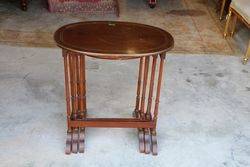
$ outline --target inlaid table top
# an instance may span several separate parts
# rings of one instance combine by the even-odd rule
[[[89,22],[82,22],[70,24],[64,26],[58,29],[55,33],[54,38],[58,46],[64,49],[88,55],[94,57],[98,58],[111,59],[130,59],[153,55],[158,54],[165,52],[169,50],[173,47],[174,43],[173,38],[171,34],[159,28],[147,25],[142,24],[125,22],[105,21],[91,21]]]

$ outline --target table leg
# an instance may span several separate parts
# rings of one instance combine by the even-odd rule
[[[150,121],[152,120],[151,111],[152,101],[153,95],[154,83],[155,77],[156,65],[157,59],[157,55],[152,57],[154,58],[153,59],[151,69],[151,75],[149,88],[148,99],[146,115],[146,119]],[[150,129],[146,129],[144,130],[145,132],[145,153],[148,154],[150,153],[151,149],[151,141],[150,143],[151,138]]]
[[[69,126],[69,122],[71,114],[71,110],[70,105],[71,101],[70,96],[70,90],[69,73],[69,56],[66,50],[63,50],[64,64],[65,81],[65,92],[66,100],[67,116],[67,123],[68,127],[67,131],[66,144],[65,152],[66,154],[70,154],[71,153],[72,137],[72,130]]]
[[[144,65],[144,59],[146,58],[140,58],[139,70],[138,79],[137,88],[136,105],[135,109],[134,114],[136,117],[136,118],[140,118],[140,119],[142,118],[141,107],[140,105],[141,101],[141,89],[142,77]],[[141,153],[144,152],[144,132],[142,128],[138,128],[138,132],[139,146],[139,150]]]
[[[234,15],[232,15],[231,29],[230,33],[230,37],[233,37],[234,34],[237,21],[237,17],[234,13]]]
[[[79,72],[79,96],[79,105],[80,113],[79,118],[82,119],[86,118],[86,99],[86,91],[85,68],[85,56],[83,55],[78,55],[79,63],[79,68],[78,66]],[[80,128],[79,137],[79,153],[83,153],[84,152],[85,134],[85,128]]]
[[[152,104],[153,92],[154,87],[155,73],[156,69],[157,55],[155,56],[153,56],[152,66],[151,71],[151,75],[150,84],[149,91],[148,100],[147,109],[146,116],[147,120],[150,120],[151,118],[151,108]]]
[[[158,76],[157,90],[156,95],[155,101],[154,116],[153,118],[156,123],[158,116],[159,101],[160,103],[159,98],[160,100],[160,94],[162,79],[163,70],[164,68],[165,54],[161,54],[160,57],[160,64]]]
[[[228,31],[229,25],[231,21],[232,13],[231,9],[229,9],[229,12],[226,18],[226,23],[224,31],[224,38],[226,38],[228,34]]]
[[[67,107],[67,117],[68,123],[70,119],[74,120],[81,119],[85,119],[86,117],[86,96],[85,73],[85,59],[84,55],[82,55],[67,51],[63,51],[64,60],[65,76],[65,87]],[[85,128],[76,128],[70,129],[72,128],[68,127],[65,152],[66,154],[75,153],[83,153],[84,151],[85,133]],[[68,125],[69,127],[69,122]]]
[[[158,153],[157,144],[157,140],[156,131],[157,130],[153,129],[151,131],[151,150],[153,155],[157,155]]]
[[[81,152],[79,153],[84,153],[85,131],[85,126],[80,128],[80,124],[76,126],[72,129],[69,125],[69,120],[82,120],[86,119],[86,114],[87,112],[86,105],[85,62],[85,56],[83,55],[70,52],[64,50],[63,52],[65,73],[65,90],[66,94],[67,114],[68,128],[67,132],[66,147],[65,153],[67,154]],[[153,155],[157,155],[157,144],[156,127],[158,112],[163,70],[165,58],[165,53],[160,55],[160,62],[157,81],[155,99],[154,106],[154,110],[155,111],[151,112],[154,94],[154,86],[157,62],[158,55],[154,55],[151,67],[150,78],[149,80],[149,75],[150,57],[145,57],[140,59],[138,80],[137,87],[137,91],[136,104],[134,113],[135,117],[143,121],[147,121],[151,122],[154,126],[142,128],[138,128],[139,144],[139,148],[140,152],[148,153],[152,152]],[[145,104],[146,95],[148,99],[147,104]],[[147,110],[144,105],[147,105]]]
[[[222,20],[223,15],[225,8],[226,0],[222,0],[222,2],[220,12],[220,20]]]
[[[145,103],[146,95],[147,85],[148,79],[149,63],[150,59],[151,58],[147,57],[146,56],[145,61],[143,75],[143,81],[142,90],[141,101],[140,116],[143,121],[145,118]]]
[[[158,76],[157,90],[156,94],[155,103],[154,113],[153,120],[155,122],[155,126],[152,130],[151,128],[151,140],[152,146],[151,144],[152,153],[153,155],[157,155],[158,154],[157,149],[157,140],[156,131],[156,127],[158,116],[159,103],[160,97],[161,85],[162,81],[162,77],[164,66],[165,57],[165,53],[164,53],[160,55],[160,64]]]
[[[75,120],[78,118],[78,71],[77,67],[78,61],[77,56],[76,54],[71,52],[70,60],[71,70],[70,68],[71,74],[71,83],[72,97],[71,95],[72,101],[72,119]],[[72,140],[72,153],[77,153],[78,151],[78,146],[79,132],[79,128],[75,128],[73,129]]]
[[[141,100],[140,113],[140,118],[141,120],[145,120],[146,118],[145,107],[145,103],[147,87],[148,77],[149,65],[150,57],[145,57],[145,61],[143,73],[143,82],[142,89]],[[148,148],[149,142],[149,134],[146,129],[142,128],[140,129],[139,130],[139,148],[140,152],[144,152],[148,150],[145,149]]]
[[[154,55],[151,67],[150,78],[151,79],[148,79],[149,71],[149,65],[150,59],[149,57],[143,58],[140,59],[139,70],[138,80],[137,87],[136,106],[135,107],[134,115],[142,120],[144,120],[153,121],[155,125],[152,129],[148,128],[139,128],[138,130],[139,144],[139,152],[149,154],[151,151],[153,155],[157,155],[157,142],[156,129],[156,125],[158,114],[159,103],[160,95],[160,91],[161,87],[163,70],[165,57],[165,52],[164,54],[158,55]],[[156,73],[157,59],[160,55],[160,62],[158,70],[158,75],[156,88],[157,90],[155,94],[155,95],[154,109],[152,113],[152,106],[154,94],[154,82],[156,81],[155,77]],[[146,94],[148,98],[147,104],[147,108],[145,112],[145,104]],[[141,83],[142,79],[143,81],[142,86]],[[148,80],[149,80],[149,84],[147,84]],[[147,92],[147,88],[148,90],[149,88],[148,93]]]
[[[134,117],[138,118],[139,116],[139,107],[140,101],[141,91],[141,87],[142,75],[143,69],[144,59],[142,58],[140,58],[139,69],[138,80],[137,85],[137,89],[136,102],[135,109],[133,113],[133,117]]]

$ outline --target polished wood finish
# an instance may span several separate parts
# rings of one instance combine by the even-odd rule
[[[148,76],[149,60],[149,57],[146,57],[145,59],[144,70],[143,85],[142,89],[141,102],[141,106],[140,110],[141,112],[140,114],[142,115],[140,115],[143,120],[145,119],[145,106],[146,92],[147,88]]]
[[[87,119],[79,120],[73,120],[69,122],[69,126],[73,128],[80,127],[94,127],[105,128],[109,127],[116,128],[153,128],[155,125],[156,124],[152,121],[145,121],[140,119],[128,118],[85,118]]]
[[[173,37],[167,32],[159,28],[154,27],[147,25],[135,23],[123,22],[91,21],[93,22],[83,22],[66,25],[58,29],[55,33],[54,38],[58,46],[64,49],[79,53],[85,54],[93,57],[107,59],[130,59],[137,58],[149,55],[158,54],[170,50],[173,46]]]
[[[166,52],[172,48],[174,43],[173,38],[170,34],[158,28],[141,24],[122,22],[85,22],[67,25],[59,29],[55,34],[55,39],[58,45],[63,48],[65,83],[65,88],[67,116],[67,126],[68,124],[65,153],[67,154],[74,153],[83,153],[85,140],[85,127],[118,128],[136,128],[138,131],[139,151],[142,153],[157,155],[157,146],[156,125],[158,113],[160,93],[165,56]],[[133,112],[133,118],[87,118],[86,93],[85,56],[87,56],[104,59],[110,59],[114,60],[121,59],[139,59],[139,64],[135,108]],[[155,81],[157,82],[155,96],[154,93],[154,85]],[[159,77],[155,77],[157,72]],[[154,104],[154,110],[151,109]]]
[[[162,78],[163,70],[164,66],[165,54],[161,54],[160,57],[160,64],[158,78],[157,90],[156,94],[155,103],[154,114],[154,118],[153,116],[154,121],[157,121],[159,106],[160,94],[161,86]]]
[[[69,125],[70,116],[69,118],[71,112],[70,105],[70,100],[69,96],[70,98],[69,88],[70,90],[69,85],[69,56],[68,56],[66,51],[64,50],[63,49],[63,54],[62,52],[64,59],[64,66],[65,82],[65,92],[66,98],[67,114],[67,121]],[[69,126],[68,129],[70,129]]]
[[[137,88],[136,103],[134,113],[134,117],[138,118],[139,117],[138,113],[139,115],[139,108],[140,100],[141,88],[142,74],[143,70],[142,72],[143,68],[143,60],[144,62],[143,58],[140,58],[139,69],[138,80],[137,84]]]
[[[71,126],[71,120],[85,119],[86,115],[86,100],[85,96],[86,92],[85,77],[85,56],[83,56],[79,54],[74,52],[70,52],[66,50],[63,50],[64,63],[65,83],[66,107],[67,105],[67,122],[68,128],[67,133],[65,153],[67,154],[74,153],[83,153],[84,151],[85,133],[85,128],[80,126],[76,127]]]
[[[147,120],[150,120],[151,118],[151,112],[152,102],[153,92],[154,86],[155,76],[156,66],[157,56],[154,56],[153,59],[151,73],[150,85],[149,90],[148,99],[148,103],[147,107],[146,116]]]
[[[226,9],[227,12],[229,7],[229,6],[231,2],[231,0],[219,0],[218,3],[220,4],[220,8],[219,11],[220,9],[219,15],[219,19],[222,20],[223,20],[223,15]]]

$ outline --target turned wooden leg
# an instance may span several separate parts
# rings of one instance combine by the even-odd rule
[[[141,127],[138,131],[139,146],[139,149],[140,153],[144,153],[145,149],[144,133],[144,131]]]
[[[27,0],[22,0],[20,1],[21,9],[24,11],[28,10],[27,9]]]
[[[155,130],[151,130],[151,150],[153,155],[157,155],[158,154],[157,145],[157,140],[156,131]]]
[[[230,9],[226,19],[227,19],[224,32],[224,38],[226,38],[228,34],[228,30],[231,19],[232,13],[231,9]]]
[[[77,67],[78,67],[77,63],[78,63],[77,55],[75,53],[71,52],[70,51],[71,56],[70,54],[71,59],[70,60],[71,72],[70,76],[71,82],[71,88],[72,110],[72,119],[75,120],[78,118],[78,83],[78,72]],[[72,133],[72,153],[77,153],[78,151],[78,144],[79,132],[79,128],[74,128]]]
[[[154,86],[155,74],[156,68],[157,56],[159,55],[155,55],[154,57],[153,55],[153,59],[151,69],[151,75],[149,87],[148,99],[146,115],[146,119],[149,121],[152,121],[151,110],[153,94]],[[150,129],[146,129],[148,128],[144,129],[144,132],[145,136],[144,134],[145,149],[144,149],[146,154],[149,154],[151,151],[151,138]]]
[[[65,154],[70,154],[72,150],[72,146],[71,148],[72,144],[72,133],[73,132],[69,131],[67,133],[66,141]]]
[[[151,146],[150,133],[149,129],[145,128],[147,129],[144,129],[144,143],[145,141],[144,150],[145,154],[149,154],[151,150]]]
[[[85,70],[85,56],[79,54],[78,56],[79,64],[78,62],[79,77],[78,75],[79,81],[79,95],[78,93],[79,101],[78,99],[79,107],[79,119],[85,119],[87,115],[86,102],[86,87]],[[79,131],[79,153],[83,153],[84,152],[85,138],[85,128],[80,128]]]
[[[65,153],[67,154],[74,153],[84,153],[85,132],[85,128],[73,128],[69,127],[69,120],[71,119],[75,120],[80,119],[84,119],[86,116],[86,96],[85,73],[85,56],[68,51],[63,50],[63,54],[64,58],[65,80],[66,103],[67,108],[67,112],[68,128],[67,133]]]
[[[139,146],[139,151],[142,153],[149,154],[151,151],[153,155],[157,155],[157,145],[156,128],[156,124],[158,115],[158,111],[161,85],[163,72],[163,70],[165,57],[165,53],[160,55],[160,62],[158,70],[157,86],[157,90],[155,94],[155,101],[154,103],[155,105],[153,113],[151,111],[154,93],[154,86],[156,70],[157,59],[159,55],[154,55],[150,71],[149,68],[150,57],[146,57],[142,59],[140,64],[139,71],[139,76],[143,76],[143,79],[138,78],[137,91],[137,98],[135,110],[136,112],[138,109],[138,117],[142,120],[153,121],[155,124],[154,128],[150,129],[151,128],[139,128],[138,130]],[[147,108],[145,111],[145,98],[146,94],[148,98],[147,104]],[[142,90],[140,93],[140,88],[141,80],[143,80],[142,86]],[[150,73],[150,79],[148,79],[149,71]],[[148,88],[148,93],[147,93],[146,92]],[[149,85],[148,83],[149,80]]]
[[[222,0],[222,2],[220,12],[220,20],[222,20],[223,14],[224,13],[226,0]]]
[[[137,90],[136,105],[134,115],[138,118],[142,120],[146,119],[145,118],[145,112],[144,114],[145,106],[145,101],[146,91],[148,72],[149,62],[149,58],[140,58],[139,71],[138,79]],[[144,139],[145,133],[143,128],[139,128],[138,131],[139,149],[139,150],[142,154],[145,150],[145,141]],[[143,76],[142,92],[141,89],[141,82]]]
[[[245,64],[247,63],[250,57],[250,39],[249,42],[246,54],[245,55],[243,58],[242,63]]]
[[[72,130],[69,126],[69,122],[71,115],[71,110],[70,105],[71,101],[70,94],[70,80],[69,82],[70,75],[69,70],[70,72],[70,67],[69,60],[70,56],[68,52],[65,50],[64,49],[62,53],[64,60],[64,65],[65,81],[65,92],[66,100],[67,116],[67,123],[68,127],[66,141],[66,145],[65,152],[66,154],[70,154],[71,153],[72,139]]]
[[[152,120],[151,111],[152,105],[152,101],[154,89],[154,83],[155,77],[156,67],[157,59],[157,55],[152,57],[154,58],[153,59],[151,69],[151,75],[149,88],[148,99],[147,108],[146,115],[146,119],[148,120]]]
[[[151,131],[151,150],[153,155],[157,155],[158,154],[157,151],[157,144],[156,127],[158,117],[158,113],[160,96],[161,88],[163,73],[165,57],[165,53],[164,53],[160,55],[160,63],[158,75],[158,81],[156,91],[155,103],[153,117],[153,121],[155,122],[155,126]]]
[[[72,136],[72,153],[77,153],[78,151],[78,145],[79,133],[79,129],[78,128],[74,128]]]
[[[79,115],[80,119],[82,119],[86,117],[86,111],[87,113],[86,104],[86,86],[85,82],[86,84],[85,74],[86,76],[85,71],[85,56],[80,54],[78,56],[78,80],[79,78],[78,82],[79,86],[78,95],[78,101],[79,111]]]
[[[232,19],[231,28],[230,36],[233,37],[234,34],[237,21],[237,16],[236,15],[232,15]]]
[[[140,111],[139,109],[140,113],[140,118],[141,120],[145,120],[146,118],[145,113],[146,115],[145,110],[145,104],[146,94],[148,78],[149,64],[150,59],[149,57],[145,57],[145,60],[143,72],[143,82],[142,89],[141,100]],[[138,132],[142,134],[139,135],[139,141],[141,142],[140,146],[142,146],[144,145],[144,148],[142,148],[140,147],[140,152],[145,152],[145,135],[148,135],[146,134],[145,134],[145,130],[146,129],[142,128],[142,132]],[[140,138],[143,136],[143,139]]]
[[[137,89],[136,102],[135,109],[133,113],[133,115],[134,117],[142,119],[142,114],[140,106],[141,98],[141,88],[142,78],[144,62],[144,58],[140,58],[139,69],[138,80],[137,85]],[[142,154],[144,151],[144,130],[141,128],[139,128],[138,131],[139,150]]]
[[[79,153],[84,153],[85,143],[85,128],[80,128],[79,131]]]
[[[153,120],[154,120],[156,124],[158,116],[159,103],[160,101],[159,102],[160,97],[162,78],[163,74],[162,76],[163,72],[164,66],[165,57],[165,54],[161,54],[160,57],[160,64],[158,76],[157,90],[156,95],[155,101],[154,114]]]
[[[142,75],[143,69],[144,59],[142,58],[140,58],[139,69],[138,79],[137,84],[137,91],[136,100],[135,109],[133,113],[133,117],[134,117],[138,118],[139,116],[139,108],[141,93],[141,87]]]
[[[71,115],[71,119],[76,120],[77,118],[77,102],[76,104],[77,99],[76,94],[77,94],[76,85],[76,73],[75,69],[76,63],[76,58],[74,53],[73,52],[69,52],[70,56],[69,59],[70,73],[69,71],[70,75],[70,91],[71,107],[72,114]]]
[[[148,79],[149,63],[150,59],[151,58],[147,57],[146,56],[145,61],[143,75],[143,79],[142,92],[141,99],[140,114],[142,115],[140,115],[143,121],[145,118],[145,103],[146,95],[147,85]]]

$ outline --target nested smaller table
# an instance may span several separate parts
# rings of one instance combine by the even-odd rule
[[[125,22],[94,21],[96,22],[83,22],[66,25],[57,30],[54,35],[57,45],[63,49],[64,66],[65,74],[65,84],[67,115],[67,134],[65,154],[76,153],[83,153],[85,140],[85,127],[128,128],[137,128],[138,132],[139,146],[140,152],[147,154],[151,152],[155,156],[157,153],[157,148],[156,125],[157,121],[162,77],[166,52],[170,50],[174,44],[173,37],[167,32],[159,28],[141,24]],[[85,72],[85,56],[109,60],[120,60],[139,59],[139,67],[137,88],[135,104],[135,108],[132,118],[87,118]]]

